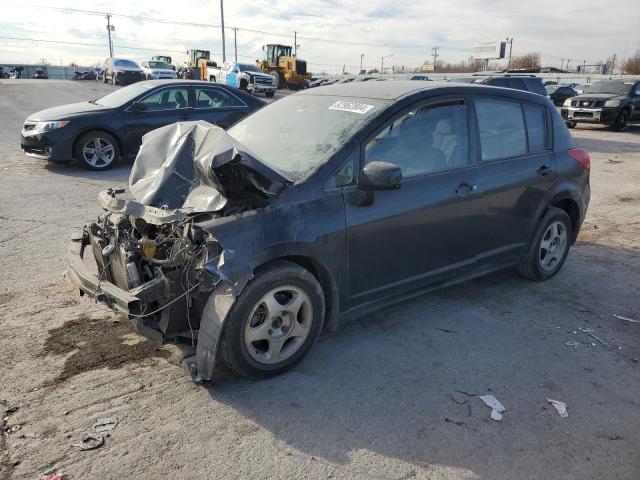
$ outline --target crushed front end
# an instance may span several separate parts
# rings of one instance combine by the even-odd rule
[[[210,235],[195,227],[191,216],[177,210],[171,211],[146,206],[133,201],[118,199],[111,190],[100,194],[100,200],[106,213],[96,221],[86,226],[71,239],[68,252],[68,278],[85,294],[128,316],[139,333],[158,342],[174,341],[195,342],[202,311],[209,295],[224,277],[215,266],[221,251],[218,242]],[[96,268],[93,272],[85,262],[87,249],[91,251]]]

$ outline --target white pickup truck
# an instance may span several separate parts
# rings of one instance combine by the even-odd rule
[[[263,93],[268,97],[273,97],[277,88],[278,79],[273,75],[262,72],[256,65],[233,62],[225,62],[221,68],[213,67],[207,67],[207,75],[210,82],[220,83],[226,85],[246,90],[254,94],[259,93]]]

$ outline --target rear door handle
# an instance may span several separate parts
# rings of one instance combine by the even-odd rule
[[[552,169],[549,167],[545,165],[538,167],[537,174],[540,176],[546,176],[552,173]]]
[[[477,190],[477,186],[469,184],[469,183],[464,182],[459,185],[458,186],[455,191],[456,195],[460,196],[461,197],[466,197]]]

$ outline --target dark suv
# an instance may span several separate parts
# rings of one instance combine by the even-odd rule
[[[114,85],[128,85],[146,79],[144,72],[138,64],[131,60],[114,58],[110,57],[105,60],[101,66],[102,72],[102,79],[104,83],[110,82]]]
[[[513,266],[525,277],[538,281],[549,279],[560,270],[583,222],[590,196],[588,153],[577,148],[562,118],[548,98],[516,90],[471,85],[407,81],[338,84],[293,94],[263,107],[225,131],[205,122],[176,123],[146,134],[130,177],[131,196],[125,197],[113,188],[99,195],[106,215],[83,228],[69,243],[68,277],[81,291],[127,315],[142,334],[158,341],[185,344],[184,366],[196,379],[211,379],[217,362],[225,362],[241,374],[256,376],[277,374],[296,364],[310,350],[323,328],[334,332],[341,318],[358,316],[424,292]],[[97,267],[98,274],[82,261],[84,252]]]
[[[502,74],[498,75],[475,75],[468,77],[460,77],[451,81],[457,82],[481,84],[499,87],[508,88],[530,92],[545,96],[547,96],[547,92],[542,82],[542,79],[534,75],[521,75]]]
[[[603,124],[611,127],[618,131],[626,131],[630,122],[640,122],[640,81],[634,80],[610,80],[595,83],[581,94],[565,101],[561,110],[561,114],[571,129],[579,123]]]

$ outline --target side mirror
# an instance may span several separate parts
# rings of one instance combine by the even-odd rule
[[[131,111],[135,113],[140,113],[145,111],[148,109],[148,105],[144,103],[140,102],[135,102],[131,107]]]
[[[360,176],[359,183],[359,189],[365,191],[373,191],[392,190],[400,188],[402,180],[402,171],[400,167],[392,163],[377,161],[373,161],[365,166]]]

